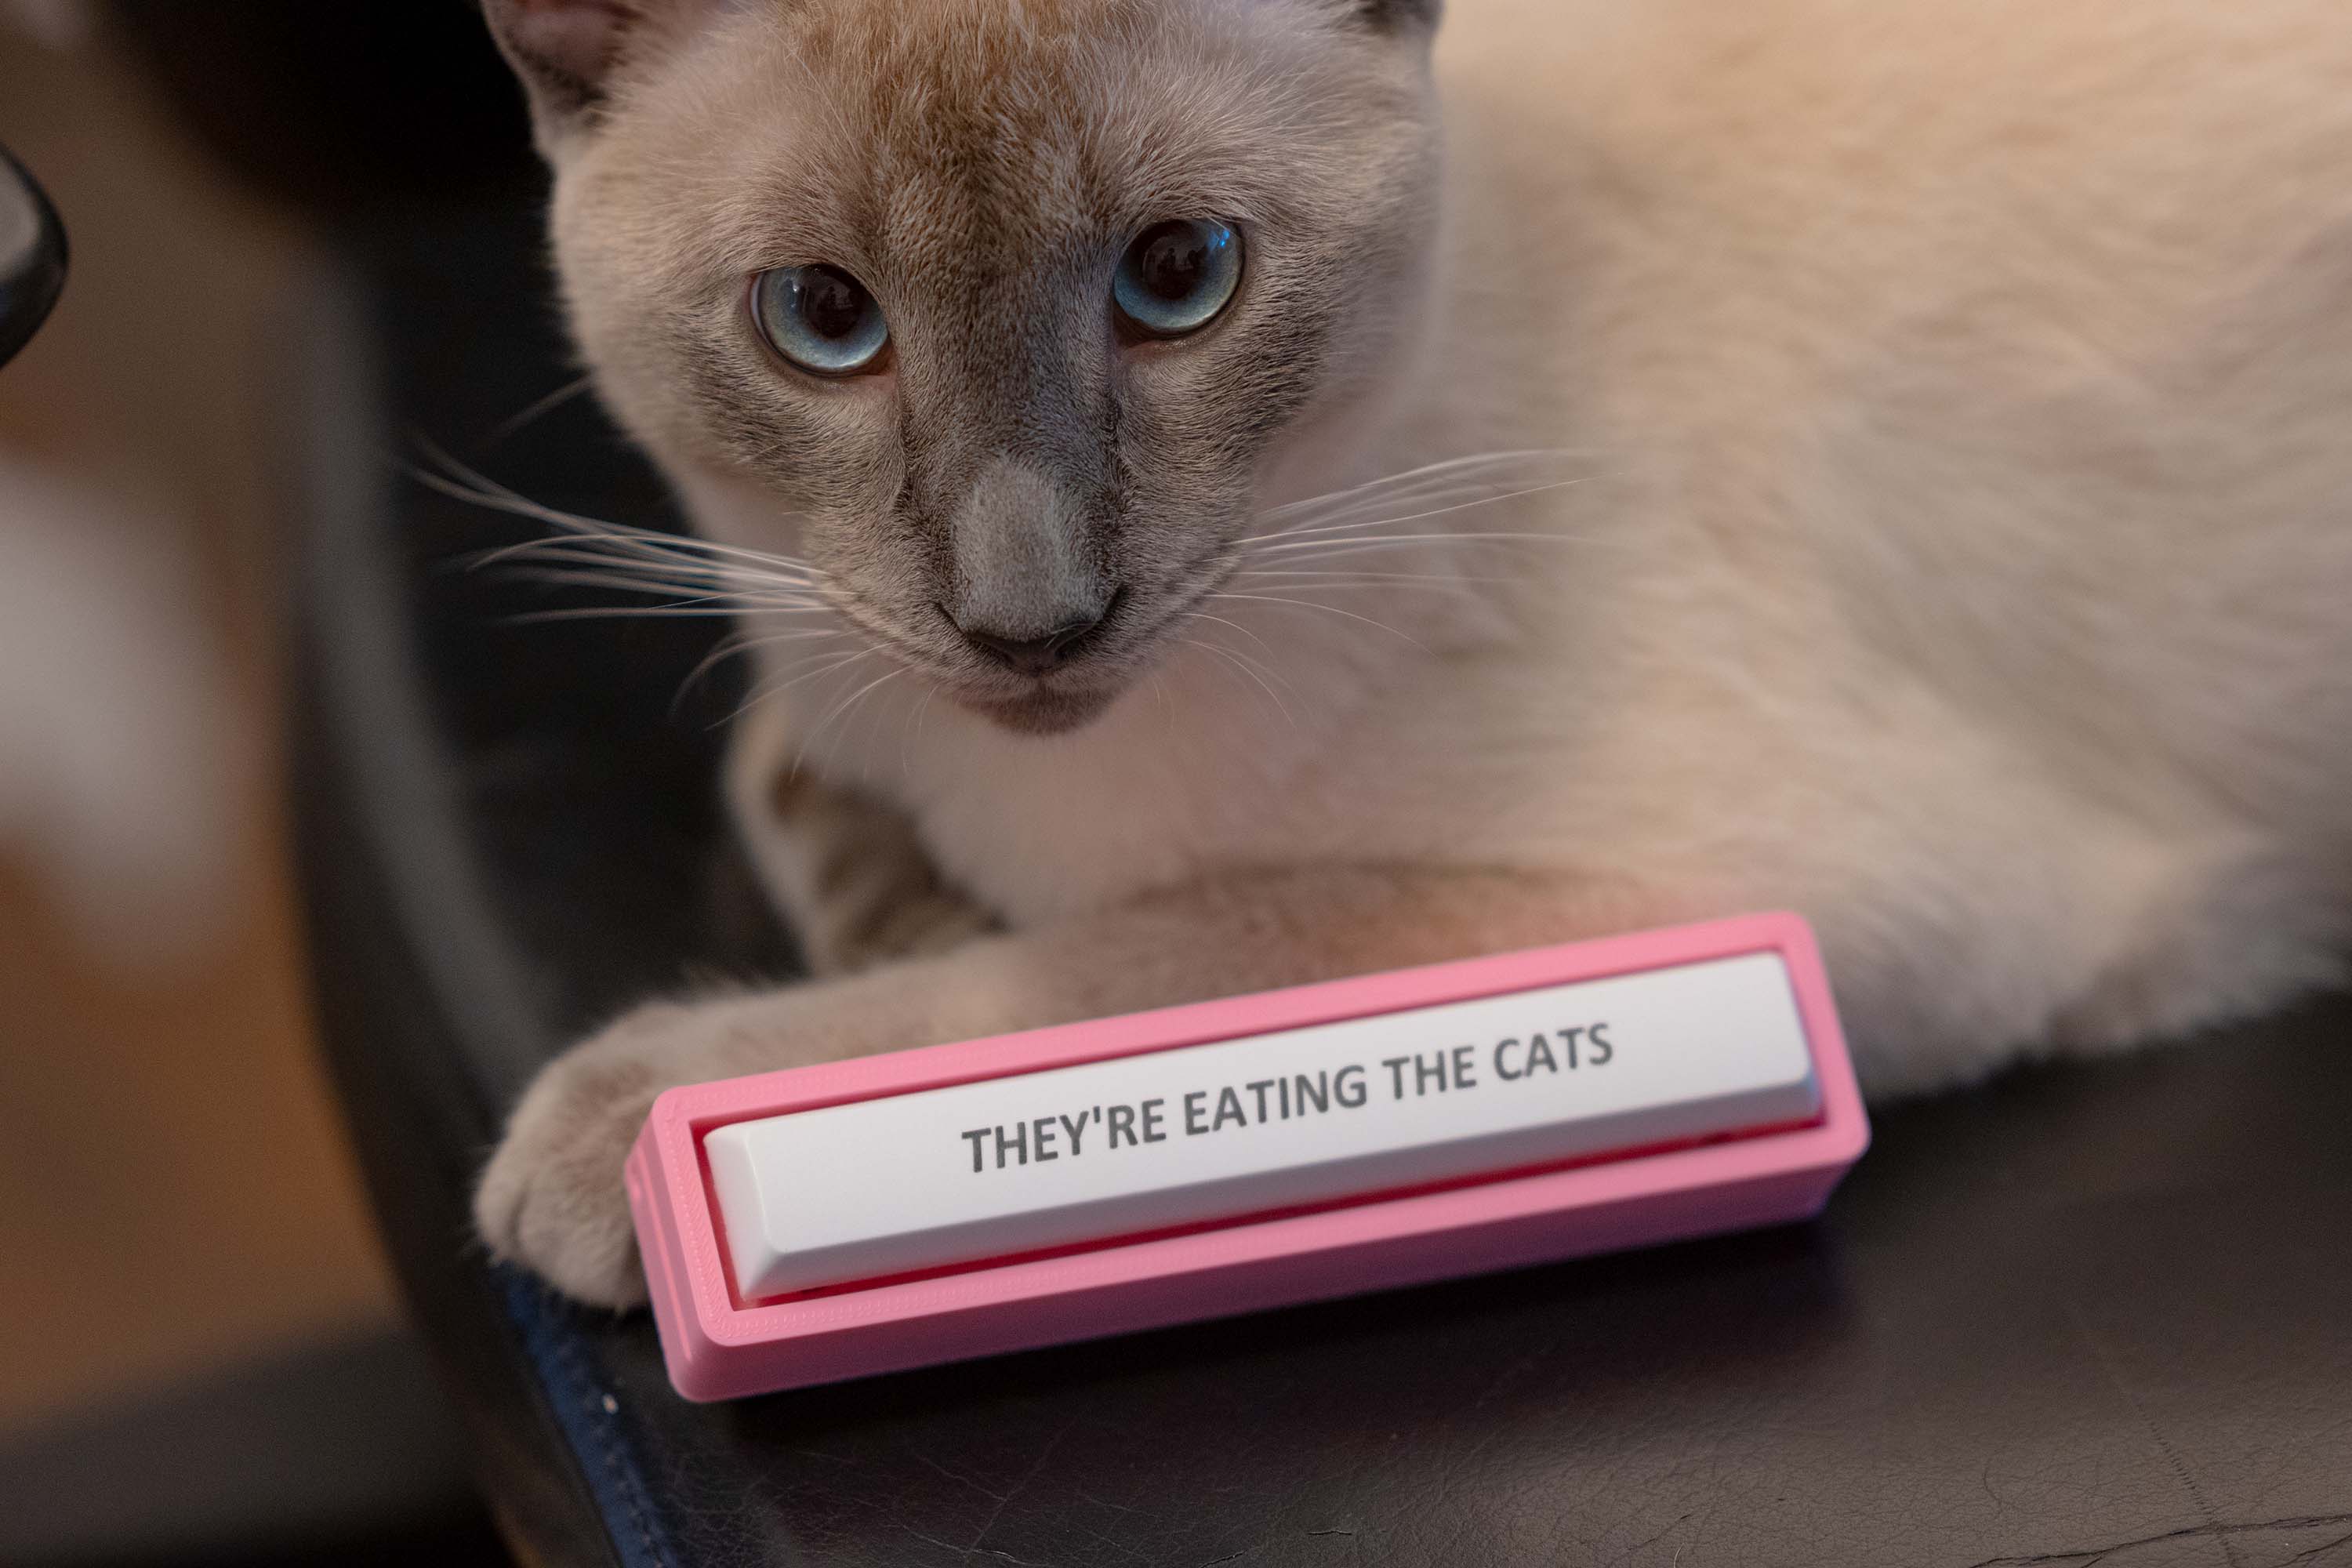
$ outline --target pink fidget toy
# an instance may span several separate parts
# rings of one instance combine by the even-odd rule
[[[626,1184],[671,1382],[689,1400],[720,1399],[1801,1218],[1816,1213],[1868,1142],[1867,1124],[1813,937],[1796,915],[1766,914],[1436,965],[676,1089],[658,1098],[627,1163]]]

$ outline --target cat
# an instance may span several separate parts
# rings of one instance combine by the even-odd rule
[[[488,1246],[591,1303],[641,1300],[620,1164],[653,1096],[669,1085],[1765,907],[1801,910],[1822,934],[1867,1089],[1879,1097],[1966,1082],[2022,1057],[2109,1050],[2267,1005],[2337,976],[2352,917],[2352,37],[2327,0],[2124,5],[2109,0],[487,0],[555,174],[551,231],[569,317],[601,396],[675,482],[703,543],[576,524],[555,551],[642,587],[743,610],[763,691],[735,734],[726,784],[750,851],[821,974],[789,988],[649,1004],[551,1065],[521,1100],[477,1197]]]

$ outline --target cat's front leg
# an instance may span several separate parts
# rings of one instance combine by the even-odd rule
[[[623,1163],[654,1098],[667,1087],[1592,935],[1691,913],[1633,889],[1560,874],[1329,868],[1241,876],[1199,885],[1047,928],[986,938],[945,954],[772,992],[643,1007],[547,1067],[524,1097],[478,1192],[476,1212],[482,1237],[498,1256],[523,1262],[578,1299],[618,1307],[644,1297],[623,1184]]]
[[[907,814],[871,790],[829,782],[799,768],[792,721],[781,704],[769,704],[744,717],[730,738],[726,789],[740,837],[767,893],[781,910],[812,973],[827,976],[854,973],[881,963],[943,952],[1000,928],[992,914],[940,875]]]

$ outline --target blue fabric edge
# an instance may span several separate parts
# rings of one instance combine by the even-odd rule
[[[564,1302],[544,1285],[512,1266],[494,1265],[509,1318],[518,1329],[524,1350],[549,1395],[550,1405],[603,1516],[606,1531],[625,1568],[683,1568],[684,1562],[668,1542],[633,1446],[623,1429],[618,1396],[593,1376],[575,1320],[579,1310]]]

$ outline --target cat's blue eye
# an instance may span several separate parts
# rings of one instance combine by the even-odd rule
[[[751,286],[751,309],[758,329],[772,350],[790,362],[818,375],[846,376],[873,366],[888,341],[887,328],[878,305],[862,285],[840,268],[820,264],[773,268],[757,275]]]
[[[1155,224],[1138,236],[1120,260],[1114,278],[1113,296],[1119,311],[1140,331],[1158,337],[1177,337],[1197,331],[1213,320],[1233,298],[1243,272],[1241,236],[1229,225],[1213,220],[1181,219]]]

